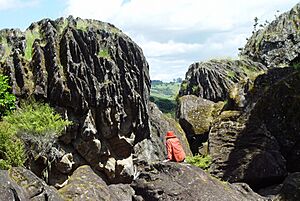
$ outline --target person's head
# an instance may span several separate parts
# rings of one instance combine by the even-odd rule
[[[166,135],[165,136],[166,139],[172,138],[176,137],[173,131],[167,131]]]

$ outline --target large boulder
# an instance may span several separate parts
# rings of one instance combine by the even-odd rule
[[[248,39],[247,43],[243,49],[241,53],[243,57],[247,57],[254,60],[262,63],[268,67],[272,68],[275,67],[284,67],[292,65],[299,67],[300,59],[300,53],[299,49],[300,45],[300,37],[298,33],[300,26],[299,19],[300,7],[299,3],[291,9],[291,10],[276,17],[276,19],[270,23],[265,24],[263,27],[253,33],[253,35]]]
[[[148,108],[150,123],[151,133],[150,137],[144,140],[134,146],[136,158],[140,161],[143,160],[149,162],[155,162],[164,160],[166,157],[165,136],[166,132],[170,130],[174,131],[176,136],[179,138],[186,154],[188,156],[192,154],[190,148],[188,141],[184,132],[178,123],[178,122],[162,113],[154,103],[150,102],[149,101]]]
[[[213,102],[194,95],[186,95],[178,99],[178,103],[177,116],[180,125],[186,134],[193,153],[198,153],[198,149],[202,142],[206,142],[208,138],[208,133],[210,129],[212,121],[218,116],[224,105],[224,103],[222,102],[215,103]]]
[[[63,188],[59,189],[59,193],[60,193],[64,200],[75,200],[73,201],[80,200],[101,200],[106,201],[110,200],[114,200],[116,199],[112,196],[109,188],[103,180],[103,179],[96,174],[89,166],[85,165],[80,167],[76,169],[72,175],[67,181],[67,183]]]
[[[23,201],[27,200],[54,201],[61,201],[63,200],[55,188],[49,186],[42,180],[35,175],[29,170],[24,168],[19,167],[13,168],[8,171],[6,170],[0,170],[0,190],[1,196],[0,200],[6,201],[9,200],[19,200]]]
[[[58,147],[72,146],[76,153],[79,153],[85,163],[90,165],[105,173],[110,182],[130,182],[133,171],[132,155],[134,145],[150,136],[149,120],[147,112],[147,106],[150,84],[148,66],[141,49],[127,36],[120,30],[110,24],[94,20],[83,20],[79,18],[68,17],[67,19],[61,18],[55,20],[45,19],[32,24],[24,33],[18,30],[0,30],[2,60],[0,62],[0,71],[9,76],[13,92],[19,99],[34,96],[37,100],[41,100],[49,103],[67,119],[72,121],[73,125],[61,139],[65,143]],[[62,172],[70,172],[70,167],[66,167]]]
[[[246,184],[230,184],[216,179],[208,175],[206,172],[199,168],[185,163],[178,163],[168,162],[166,163],[158,163],[146,166],[141,171],[140,176],[136,179],[132,185],[136,192],[136,194],[141,196],[145,200],[179,200],[224,201],[240,201],[244,200],[251,201],[261,201],[265,199],[252,191]]]
[[[248,60],[232,60],[228,59],[218,60],[213,59],[205,62],[198,62],[191,65],[190,66],[186,75],[185,79],[182,84],[179,92],[179,96],[190,95],[195,95],[215,102],[222,101],[226,100],[228,96],[230,89],[237,83],[246,79],[252,79],[258,74],[266,70],[265,66],[259,63]]]
[[[209,151],[213,159],[213,163],[211,167],[211,173],[225,180],[232,182],[242,181],[247,183],[254,188],[258,188],[281,182],[286,176],[288,172],[299,172],[299,162],[300,138],[299,134],[300,126],[298,122],[300,115],[299,107],[300,83],[300,72],[289,68],[282,69],[277,69],[269,70],[268,73],[260,76],[255,80],[254,87],[248,95],[249,103],[243,111],[226,111],[212,128],[209,134]]]

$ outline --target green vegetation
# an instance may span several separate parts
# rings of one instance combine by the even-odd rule
[[[292,67],[296,70],[300,70],[300,63],[294,63],[296,64],[292,64]]]
[[[6,122],[0,122],[0,169],[8,169],[12,166],[21,166],[25,162],[26,158],[24,146],[23,142],[18,138],[15,137],[16,131],[12,126],[12,125]]]
[[[40,39],[41,37],[38,29],[36,28],[32,30],[27,30],[26,33],[26,41],[25,58],[28,62],[29,61],[32,59],[33,47],[34,42],[36,39]]]
[[[207,170],[210,166],[212,162],[212,158],[208,155],[204,156],[198,155],[194,155],[196,156],[187,156],[186,158],[186,162],[190,164],[194,165],[204,170]]]
[[[61,35],[68,25],[68,20],[67,19],[63,19],[63,21],[59,23],[57,28],[59,35]]]
[[[163,113],[167,113],[168,114],[172,117],[174,118],[175,116],[176,104],[176,100],[175,100],[178,93],[180,87],[180,83],[176,83],[172,82],[168,83],[154,82],[156,83],[152,83],[150,95],[150,101],[154,102],[159,108]]]
[[[180,88],[182,91],[186,91],[187,89],[188,84],[184,81],[184,83],[183,81],[180,87]]]
[[[34,102],[29,104],[24,102],[21,106],[21,108],[6,116],[3,119],[14,127],[17,133],[24,134],[24,133],[32,135],[41,135],[43,136],[48,135],[52,135],[59,136],[62,132],[65,126],[71,125],[71,122],[63,120],[60,115],[55,113],[54,109],[49,106],[50,105]]]
[[[105,49],[101,49],[98,53],[98,57],[105,58],[106,59],[110,59],[111,58],[109,52],[109,51],[106,47]]]
[[[227,71],[227,74],[228,78],[234,78],[236,74],[236,72],[232,71]]]
[[[200,87],[198,85],[194,85],[192,88],[192,94],[196,94],[195,95],[199,94],[200,90]]]
[[[88,21],[80,19],[78,19],[76,23],[76,29],[82,30],[83,31],[87,31],[88,25],[89,25]]]
[[[51,143],[53,139],[60,135],[65,127],[71,124],[71,122],[63,120],[60,116],[54,112],[53,108],[46,104],[38,103],[35,102],[31,103],[22,104],[20,108],[3,117],[3,121],[0,122],[0,169],[8,169],[13,166],[19,166],[23,165],[26,160],[27,153],[32,153],[34,148],[38,156],[33,156],[36,158],[43,153],[47,152],[49,147],[53,144]],[[30,145],[30,148],[26,154],[25,148],[25,144]]]
[[[11,88],[8,83],[8,77],[0,74],[0,119],[9,112],[15,109],[15,103],[16,99],[14,95],[8,92],[10,91],[7,91]]]

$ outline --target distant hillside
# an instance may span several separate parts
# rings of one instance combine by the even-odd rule
[[[180,87],[180,83],[170,82],[171,83],[156,82],[158,81],[154,82],[151,82],[150,101],[154,102],[159,108],[163,113],[170,113],[173,117],[175,116],[176,100],[175,100],[178,93]]]

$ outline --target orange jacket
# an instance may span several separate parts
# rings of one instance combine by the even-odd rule
[[[167,138],[166,142],[167,154],[167,159],[178,162],[182,162],[185,158],[185,153],[181,144],[178,138],[174,136],[175,137],[171,137]]]

